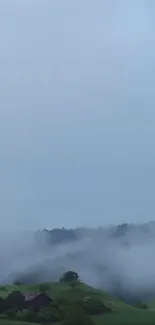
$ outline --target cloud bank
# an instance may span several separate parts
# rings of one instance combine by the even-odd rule
[[[138,226],[131,226],[125,236],[116,236],[116,228],[99,229],[89,230],[87,232],[82,232],[78,240],[67,244],[48,245],[46,239],[43,234],[36,240],[33,233],[23,233],[7,238],[1,237],[1,247],[0,256],[2,263],[0,274],[0,279],[1,283],[10,283],[21,276],[28,283],[53,281],[57,281],[64,271],[71,270],[77,271],[82,281],[92,286],[104,289],[113,294],[118,295],[126,301],[130,302],[139,298],[143,299],[147,299],[153,296],[155,291],[154,281],[155,275],[155,263],[153,257],[155,246],[154,234],[155,232],[155,223]]]

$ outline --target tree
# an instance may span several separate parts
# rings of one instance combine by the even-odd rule
[[[43,231],[39,231],[35,233],[35,237],[38,242],[40,242],[41,239],[48,243],[49,245],[53,244],[57,244],[65,242],[76,241],[78,238],[75,229],[55,228],[51,230],[44,229]]]
[[[148,309],[148,305],[147,304],[140,301],[138,301],[134,304],[134,308],[135,307],[139,309]]]
[[[77,273],[72,271],[67,271],[69,272],[64,273],[62,277],[60,278],[60,282],[69,283],[73,282],[74,281],[78,281],[79,277]]]
[[[123,224],[117,226],[117,227],[115,235],[118,237],[125,236],[127,233],[129,229],[129,225],[127,223],[123,223]]]
[[[20,291],[14,291],[8,295],[5,300],[5,303],[7,307],[7,309],[10,309],[18,307],[20,309],[24,308],[23,307],[25,298],[24,297]]]
[[[14,285],[19,286],[23,284],[20,280],[15,280],[14,283]]]

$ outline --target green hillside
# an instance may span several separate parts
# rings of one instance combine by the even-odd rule
[[[78,283],[75,287],[66,284],[60,283],[47,283],[47,291],[48,295],[54,298],[62,309],[68,308],[69,304],[76,304],[77,301],[83,301],[86,297],[90,297],[96,300],[100,300],[104,303],[112,305],[113,309],[111,313],[103,313],[99,315],[95,316],[90,316],[96,325],[145,325],[155,325],[155,311],[147,309],[148,310],[143,310],[137,309],[131,306],[124,303],[118,299],[111,296],[104,291],[95,289],[86,285],[82,283]],[[0,296],[4,298],[11,292],[18,290],[25,293],[28,292],[40,291],[43,285],[41,283],[36,285],[10,285],[5,287],[3,286],[0,287]],[[9,325],[27,325],[32,323],[26,322],[6,320],[0,319],[0,324]]]
[[[104,302],[108,302],[113,304],[114,307],[117,311],[128,310],[126,311],[135,310],[135,308],[131,306],[126,304],[118,299],[111,296],[107,293],[105,291],[99,290],[96,289],[86,285],[84,283],[80,283],[74,288],[66,284],[58,283],[47,283],[48,289],[47,291],[49,296],[53,297],[57,300],[59,300],[63,302],[64,299],[65,305],[68,301],[68,303],[79,300],[83,300],[86,296],[90,296],[92,297],[101,299]],[[4,297],[3,298],[7,296],[9,292],[16,291],[18,290],[25,293],[28,292],[40,291],[42,284],[39,284],[35,285],[9,285],[5,287],[1,286],[0,289],[0,297]]]

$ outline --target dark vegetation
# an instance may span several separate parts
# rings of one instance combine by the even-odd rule
[[[76,283],[79,279],[79,277],[77,273],[78,272],[69,271],[65,273],[64,273],[60,279],[60,282],[65,283],[70,283],[70,285],[72,284],[76,284]]]
[[[40,240],[40,236],[44,235],[44,237],[49,245],[54,244],[69,243],[67,242],[76,241],[78,238],[78,234],[75,229],[57,228],[50,230],[43,229],[45,230],[35,232],[35,236],[36,240]]]

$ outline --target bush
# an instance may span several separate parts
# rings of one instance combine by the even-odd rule
[[[16,315],[16,310],[7,310],[6,313],[9,318],[14,318]]]
[[[60,282],[69,283],[73,282],[71,281],[76,281],[80,278],[79,277],[77,273],[72,271],[67,271],[69,272],[64,273],[62,277],[60,278]]]
[[[90,297],[89,299],[89,296],[87,300],[86,298],[84,301],[84,308],[87,313],[91,315],[96,315],[101,314],[105,312],[111,312],[112,310],[111,306],[107,305],[109,304],[104,303],[99,299],[98,298]]]
[[[16,314],[16,319],[21,320],[27,322],[36,322],[38,321],[38,317],[37,313],[33,312],[35,311],[29,310],[25,310]]]
[[[148,309],[148,305],[147,304],[140,301],[136,302],[138,303],[135,303],[134,307],[136,308],[143,309]]]
[[[86,313],[82,307],[78,306],[70,306],[70,308],[64,318],[64,322],[63,320],[62,325],[94,325],[94,323],[90,316],[86,314]]]
[[[42,322],[46,321],[55,322],[59,322],[61,320],[61,316],[62,316],[58,308],[54,307],[50,307],[43,309],[39,311],[38,316],[38,321]]]
[[[142,309],[148,309],[149,308],[147,304],[145,303],[142,304]]]

